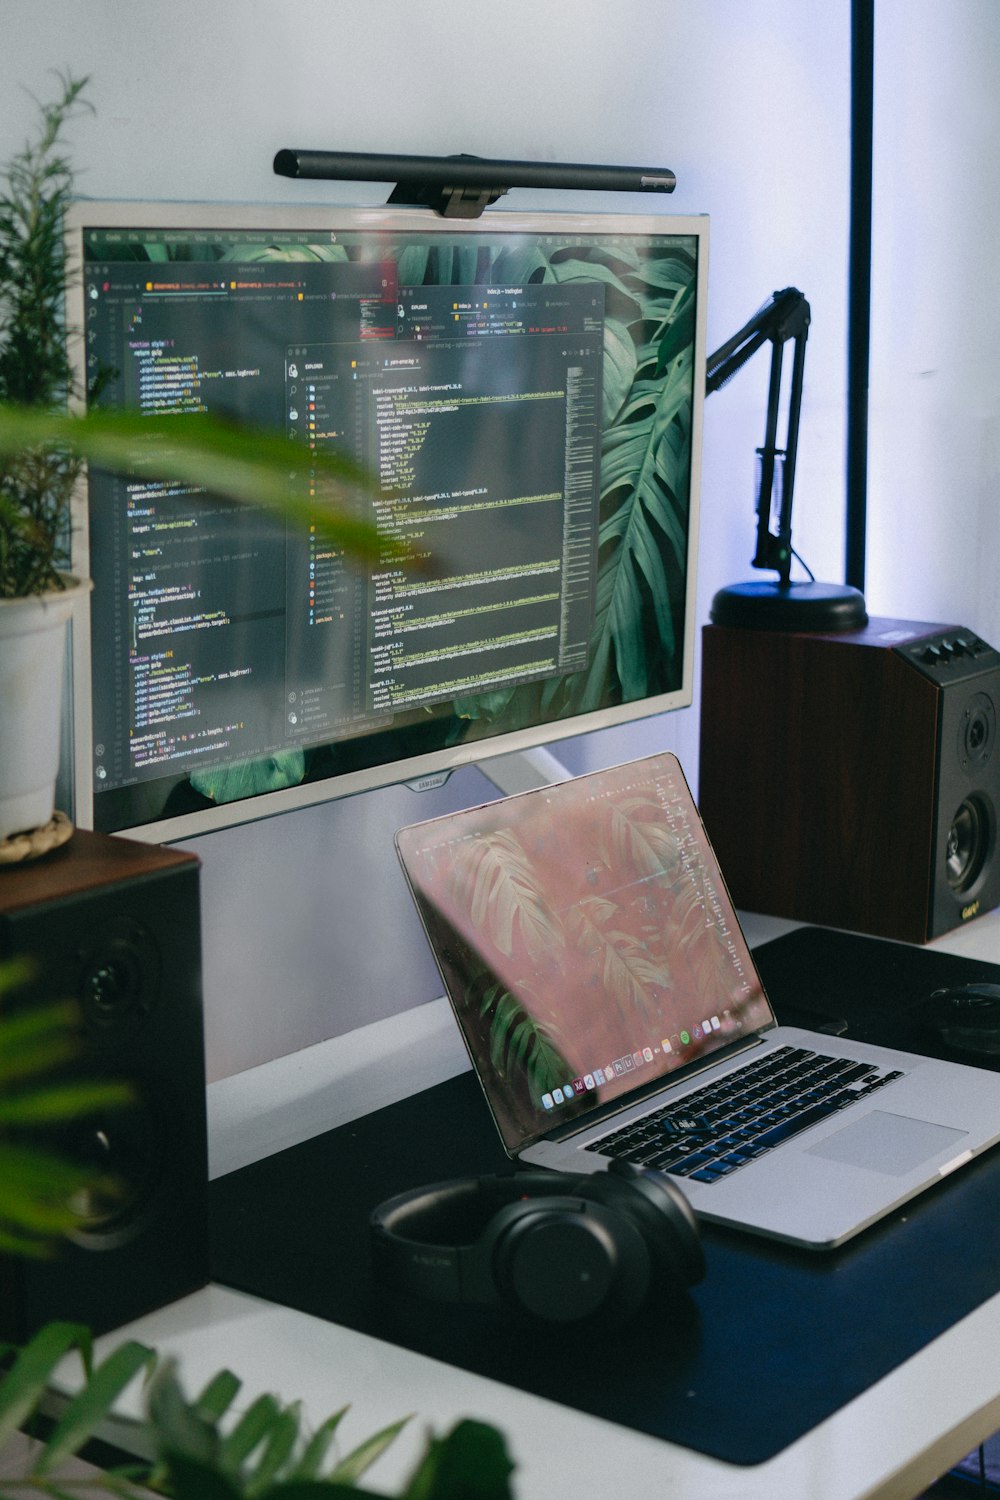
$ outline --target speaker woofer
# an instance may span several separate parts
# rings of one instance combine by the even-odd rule
[[[118,1110],[81,1122],[63,1134],[60,1145],[67,1156],[94,1176],[94,1183],[71,1198],[69,1205],[77,1220],[71,1237],[81,1244],[115,1246],[136,1235],[158,1188],[162,1173],[163,1127],[146,1101],[141,1099]]]
[[[990,855],[994,839],[994,820],[989,806],[982,797],[973,796],[964,800],[955,814],[948,833],[946,853],[946,868],[948,885],[957,894],[968,893],[982,874]]]

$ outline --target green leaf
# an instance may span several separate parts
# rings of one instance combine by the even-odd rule
[[[596,260],[568,259],[551,263],[555,280],[562,282],[580,281],[589,284],[599,281],[626,300],[634,313],[637,309],[638,299],[622,278],[609,267]]]
[[[557,919],[548,907],[535,878],[533,869],[516,835],[508,831],[500,830],[461,844],[458,848],[453,880],[456,893],[467,908],[476,932],[486,935],[501,953],[511,956],[518,935],[530,956],[540,957],[562,946],[563,939]]]
[[[442,1438],[431,1438],[426,1454],[403,1491],[402,1500],[511,1500],[513,1492],[509,1481],[514,1468],[501,1434],[491,1425],[464,1419]]]
[[[329,452],[318,452],[282,434],[254,429],[203,414],[147,417],[137,413],[94,408],[82,415],[22,406],[0,405],[0,458],[55,444],[102,468],[206,490],[228,501],[262,506],[306,527],[314,523],[329,539],[355,557],[370,561],[384,554],[386,543],[371,522],[358,516],[358,493],[369,485],[365,472],[345,456]]]
[[[469,719],[481,719],[489,722],[497,720],[510,703],[516,692],[516,688],[505,688],[492,692],[456,698],[453,703],[453,710],[457,717]]]
[[[37,971],[37,961],[22,956],[12,959],[0,960],[0,995],[15,989],[34,976]]]
[[[92,1339],[89,1330],[81,1325],[62,1322],[54,1322],[44,1326],[19,1353],[13,1365],[0,1381],[0,1452],[12,1435],[27,1421],[47,1387],[56,1367],[66,1354],[75,1349],[79,1351],[88,1377],[91,1369]]]
[[[258,246],[229,247],[219,258],[219,262],[234,261],[239,263],[338,262],[345,262],[349,259],[346,247],[338,244],[298,244],[294,246],[277,246],[263,243]]]
[[[34,1035],[27,1034],[23,1039],[10,1034],[10,1023],[0,1023],[0,1088],[4,1089],[41,1074],[47,1073],[76,1056],[80,1048],[73,1034],[65,1030],[60,1034],[54,1034],[49,1027]]]
[[[204,1422],[215,1422],[227,1412],[241,1388],[242,1383],[234,1373],[226,1369],[217,1372],[201,1392],[194,1403],[197,1414]]]
[[[616,248],[600,252],[604,259],[554,258],[535,279],[602,282],[606,290],[599,568],[587,670],[542,686],[523,684],[501,699],[497,695],[461,698],[454,710],[468,722],[481,718],[502,728],[517,728],[541,715],[551,720],[639,697],[679,676],[679,644],[676,637],[686,581],[689,498],[689,404],[693,373],[693,255],[681,249],[643,261]]]
[[[288,1474],[288,1480],[304,1481],[318,1478],[340,1425],[349,1408],[345,1406],[330,1416],[311,1437],[302,1453]]]
[[[566,1078],[570,1070],[552,1032],[527,1009],[528,1001],[535,1002],[527,983],[520,985],[521,995],[515,995],[496,983],[487,989],[480,1005],[480,1017],[490,1015],[490,1061],[500,1076],[513,1076],[523,1070],[534,1100],[538,1101],[543,1093]]]
[[[235,1472],[255,1448],[267,1438],[275,1423],[280,1420],[282,1413],[276,1398],[268,1393],[255,1399],[231,1432],[222,1439],[219,1456],[221,1465],[226,1471]]]
[[[33,1233],[27,1229],[23,1233],[10,1226],[0,1226],[0,1252],[20,1258],[37,1259],[48,1259],[52,1253],[49,1237],[40,1238],[37,1231]]]
[[[227,766],[212,768],[191,773],[190,780],[193,788],[212,801],[221,804],[297,785],[304,779],[306,765],[304,751],[297,747],[289,750],[279,750],[266,757],[235,762]]]
[[[604,996],[615,1003],[624,1019],[632,1019],[637,1012],[654,1019],[657,1012],[652,990],[669,987],[671,976],[666,964],[648,951],[642,940],[622,925],[622,913],[616,903],[600,896],[583,899],[573,910],[572,918],[581,950],[595,960],[595,970],[599,973]]]
[[[334,1482],[353,1484],[392,1443],[411,1418],[404,1418],[379,1431],[359,1445],[341,1460],[337,1464],[328,1477]]]
[[[79,1496],[74,1494],[66,1485],[58,1485],[53,1481],[49,1481],[43,1485],[38,1486],[42,1493],[51,1500],[79,1500]],[[24,1486],[25,1489],[30,1485],[31,1481],[27,1481]]]
[[[665,290],[676,290],[679,295],[690,294],[695,270],[695,250],[687,251],[673,246],[664,252],[637,263],[636,274],[646,285]]]
[[[93,1435],[99,1424],[108,1414],[121,1393],[141,1371],[151,1369],[157,1360],[154,1351],[141,1343],[129,1340],[117,1347],[90,1375],[84,1387],[71,1401],[45,1444],[32,1470],[37,1475],[48,1475],[67,1458],[75,1454]]]
[[[552,279],[549,263],[541,248],[535,244],[520,244],[511,249],[501,249],[490,269],[490,282],[507,285],[521,285],[532,281]]]
[[[164,1482],[172,1464],[182,1459],[214,1466],[218,1462],[219,1440],[213,1413],[232,1389],[223,1371],[210,1382],[200,1398],[206,1402],[204,1411],[186,1401],[178,1379],[176,1360],[163,1361],[151,1380],[147,1396],[147,1408],[157,1447],[157,1461],[151,1472],[151,1481],[158,1485]]]
[[[694,336],[695,309],[693,289],[689,287],[666,332],[660,341],[656,353],[656,373],[661,377],[675,359],[680,358],[691,344]]]
[[[248,1496],[260,1496],[278,1478],[294,1450],[299,1435],[300,1421],[300,1403],[294,1403],[278,1412],[268,1431],[253,1469],[245,1478],[245,1491]]]
[[[612,868],[634,868],[645,877],[674,876],[682,871],[682,850],[678,835],[663,824],[662,811],[652,799],[635,797],[611,807],[609,819],[601,835],[601,854],[606,864]]]
[[[362,1489],[349,1482],[340,1483],[328,1479],[304,1480],[283,1481],[270,1489],[261,1500],[341,1500],[341,1497],[373,1497],[376,1493],[366,1488]],[[185,1493],[179,1500],[189,1500]]]
[[[122,1496],[124,1500],[142,1500],[136,1494],[137,1487],[150,1489],[150,1468],[149,1463],[137,1462],[102,1469],[100,1479],[101,1487],[109,1489],[113,1494]],[[46,1490],[51,1493],[52,1481],[46,1483]],[[73,1500],[79,1500],[79,1496],[75,1496]]]
[[[602,466],[602,490],[607,500],[618,490],[631,489],[631,495],[605,518],[601,527],[603,559],[598,578],[597,617],[591,640],[592,658],[579,706],[592,710],[608,700],[610,674],[614,667],[625,699],[641,697],[647,690],[647,670],[655,647],[668,662],[676,653],[669,562],[671,555],[680,580],[686,563],[679,513],[686,514],[688,474],[686,458],[678,465],[668,441],[671,426],[686,410],[691,374],[691,359],[676,363],[662,390],[641,383],[622,412],[628,423],[611,436]],[[656,632],[652,643],[646,634],[648,622]]]
[[[40,1149],[0,1142],[0,1226],[15,1237],[35,1241],[34,1250],[38,1254],[50,1248],[47,1242],[75,1227],[78,1221],[70,1206],[70,1196],[90,1186],[110,1187],[106,1178],[96,1178],[93,1171],[78,1167]]]
[[[242,1500],[242,1491],[236,1482],[212,1464],[183,1453],[170,1453],[165,1456],[168,1492],[185,1500]]]
[[[53,1003],[25,1006],[0,1017],[0,1088],[49,1070],[79,1053],[79,1008],[73,1001],[58,1001]],[[0,996],[15,990],[32,971],[24,966],[5,965],[0,968]]]
[[[135,1100],[134,1090],[125,1082],[92,1083],[81,1081],[36,1088],[30,1092],[24,1091],[0,1100],[0,1125],[23,1125],[47,1123],[78,1119],[99,1110],[123,1106]]]
[[[609,425],[622,410],[637,371],[637,356],[635,347],[626,324],[614,319],[609,319],[605,321],[604,338],[603,415],[605,425]]]
[[[413,244],[405,248],[400,254],[397,265],[397,273],[400,286],[415,286],[423,284],[428,269],[428,247],[424,244]]]

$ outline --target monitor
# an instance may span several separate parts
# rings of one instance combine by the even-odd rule
[[[81,826],[156,842],[180,838],[390,783],[434,778],[460,765],[690,704],[692,691],[697,508],[704,369],[707,220],[701,217],[494,210],[456,224],[425,209],[79,202],[68,218],[69,323],[80,330],[78,376],[104,373],[95,401],[168,420],[177,412],[212,413],[293,434],[304,456],[336,445],[359,461],[369,477],[363,504],[383,536],[408,546],[362,569],[305,527],[177,485],[93,470],[75,540],[75,569],[94,579],[89,615],[76,623],[73,654],[74,814]]]

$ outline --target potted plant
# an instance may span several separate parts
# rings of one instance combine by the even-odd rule
[[[44,826],[52,818],[59,743],[60,686],[66,621],[86,584],[61,572],[68,555],[70,502],[81,462],[66,449],[30,446],[3,459],[0,477],[0,699],[5,707],[0,722],[0,840],[19,831]],[[60,243],[62,213],[72,182],[69,166],[57,149],[62,126],[80,98],[83,82],[68,82],[58,103],[43,107],[40,136],[9,162],[0,199],[0,401],[47,408],[66,404],[71,386],[69,359],[60,321],[63,290]]]
[[[68,576],[71,503],[85,461],[200,486],[239,503],[261,504],[320,522],[334,541],[356,558],[375,556],[379,543],[374,530],[344,506],[345,485],[365,482],[353,464],[336,454],[309,454],[308,470],[327,484],[325,513],[317,517],[316,496],[309,493],[306,465],[292,462],[288,437],[236,428],[204,417],[171,417],[168,443],[155,420],[96,408],[85,414],[69,410],[84,394],[74,388],[70,342],[75,333],[64,322],[65,266],[61,222],[73,189],[73,171],[61,145],[66,124],[85,104],[86,80],[65,76],[55,102],[39,105],[39,132],[0,171],[0,705],[0,846],[25,830],[44,830],[52,819],[59,750],[60,692],[66,621],[91,584]]]

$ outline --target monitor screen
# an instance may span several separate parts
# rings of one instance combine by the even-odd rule
[[[337,447],[361,463],[369,479],[362,505],[386,540],[406,543],[371,566],[355,565],[308,528],[174,484],[92,470],[74,566],[94,579],[89,615],[74,631],[74,814],[81,825],[162,842],[393,782],[419,780],[469,762],[689,704],[692,686],[698,479],[705,345],[706,219],[674,216],[491,212],[458,226],[426,210],[79,203],[69,220],[70,324],[80,330],[79,378],[102,371],[98,402],[160,416],[207,412],[290,433],[307,453]]]

